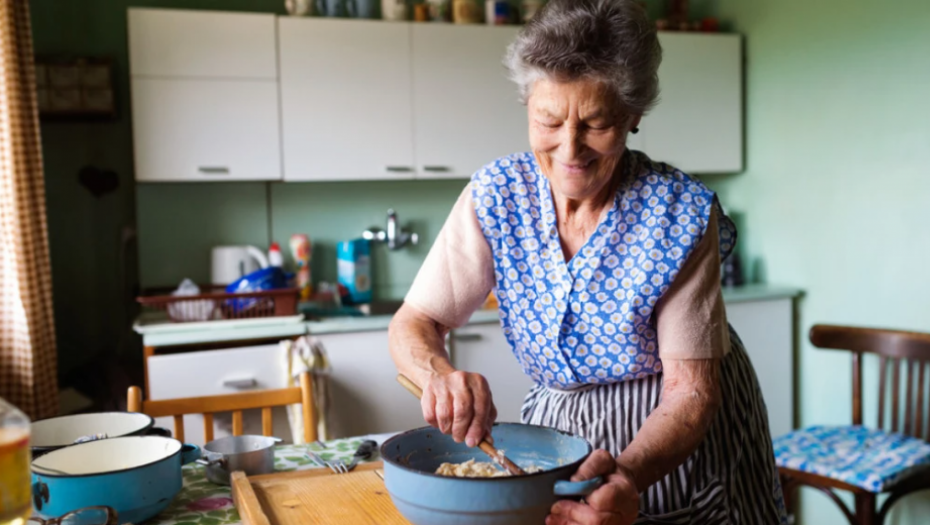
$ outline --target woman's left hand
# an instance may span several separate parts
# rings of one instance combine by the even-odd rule
[[[625,469],[619,466],[615,458],[605,450],[597,450],[586,459],[572,478],[572,481],[582,481],[598,476],[603,476],[605,483],[588,496],[585,503],[564,500],[556,502],[551,509],[551,514],[547,517],[546,525],[631,525],[639,515],[639,492],[633,479]]]

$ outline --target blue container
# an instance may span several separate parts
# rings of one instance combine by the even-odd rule
[[[45,519],[53,518],[84,507],[95,506],[109,506],[117,511],[120,523],[140,523],[156,515],[169,505],[182,487],[181,465],[200,458],[200,448],[193,445],[183,445],[175,439],[153,436],[132,436],[88,442],[54,450],[32,461],[33,507],[36,515]]]
[[[267,267],[255,271],[244,276],[226,287],[226,293],[236,293],[257,292],[287,287],[287,279],[288,277],[280,267]],[[259,304],[260,299],[252,298],[243,298],[239,299],[228,299],[225,304],[236,313],[245,311]]]
[[[471,460],[490,461],[479,449],[454,442],[452,438],[431,427],[412,430],[389,439],[382,445],[381,454],[384,464],[385,484],[395,506],[404,517],[414,525],[538,525],[544,523],[552,505],[561,497],[579,497],[589,495],[603,482],[600,478],[574,483],[568,481],[592,450],[591,445],[582,438],[545,427],[508,423],[494,425],[492,432],[495,447],[504,451],[507,457],[523,468],[538,466],[545,471],[524,476],[492,478],[452,478],[433,474],[443,462],[459,463]]]
[[[343,300],[345,304],[353,305],[370,303],[373,297],[371,273],[370,241],[362,239],[353,240],[337,243],[337,277],[338,283],[344,286],[348,292],[348,297]]]

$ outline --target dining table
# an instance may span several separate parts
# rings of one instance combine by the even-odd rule
[[[146,521],[144,525],[235,525],[241,523],[240,515],[233,503],[230,486],[220,485],[208,481],[203,467],[195,462],[182,466],[183,484],[182,488],[170,506],[156,516]],[[283,444],[275,447],[275,472],[295,471],[326,467],[318,463],[307,454],[309,450],[325,461],[350,460],[361,443],[365,440],[374,440],[380,445],[395,433],[388,433],[335,439],[307,444]],[[380,461],[380,457],[377,453],[362,462]]]

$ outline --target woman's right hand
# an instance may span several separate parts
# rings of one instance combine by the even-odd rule
[[[491,428],[498,414],[492,400],[492,396],[486,379],[480,374],[461,371],[455,371],[443,374],[433,374],[423,391],[421,406],[425,421],[445,434],[450,434],[457,443],[464,442],[470,447],[477,446],[483,438],[491,439]]]

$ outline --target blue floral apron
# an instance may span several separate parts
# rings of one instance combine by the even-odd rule
[[[662,371],[652,312],[705,232],[713,206],[720,207],[714,194],[701,183],[665,164],[652,162],[643,154],[629,150],[622,161],[627,178],[596,230],[570,261],[565,262],[560,244],[550,186],[531,152],[503,157],[477,173],[472,180],[473,199],[481,228],[492,248],[503,330],[525,372],[539,384],[565,389],[587,384],[603,384],[645,377]],[[721,260],[731,252],[736,233],[731,221],[718,209]]]

